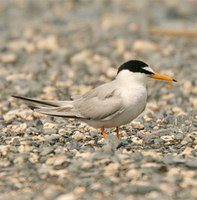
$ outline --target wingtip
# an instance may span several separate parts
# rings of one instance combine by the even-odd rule
[[[11,97],[19,99],[23,99],[24,97],[19,96],[15,95],[11,95]]]

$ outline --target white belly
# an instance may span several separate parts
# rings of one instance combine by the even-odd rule
[[[121,95],[124,100],[124,107],[125,107],[124,111],[112,118],[113,119],[100,121],[88,120],[85,122],[94,127],[96,128],[100,128],[103,126],[106,128],[117,127],[121,125],[124,125],[129,123],[139,115],[141,114],[141,113],[144,109],[146,104],[147,94],[146,88],[142,87],[144,88],[136,88],[136,90],[128,90],[130,91],[125,90]]]

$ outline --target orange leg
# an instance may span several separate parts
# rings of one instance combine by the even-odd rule
[[[119,132],[119,128],[117,126],[116,129],[117,138],[120,139]]]
[[[101,131],[102,133],[104,138],[106,138],[106,135],[104,130],[104,126],[101,127]]]

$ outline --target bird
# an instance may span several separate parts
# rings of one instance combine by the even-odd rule
[[[41,100],[25,97],[14,95],[12,97],[28,101],[39,104],[39,106],[34,105],[29,107],[34,111],[40,113],[52,116],[70,118],[74,118],[82,121],[95,128],[100,128],[103,136],[106,139],[105,128],[111,128],[116,127],[116,134],[118,139],[120,139],[119,132],[119,126],[124,125],[129,123],[141,114],[144,110],[146,106],[147,98],[147,83],[151,78],[177,82],[176,80],[158,73],[154,72],[150,66],[144,62],[139,60],[129,60],[121,65],[118,69],[115,79],[110,82],[101,85],[81,95],[71,96],[72,100],[68,101],[57,101]]]

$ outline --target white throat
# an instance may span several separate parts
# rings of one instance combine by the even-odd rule
[[[145,87],[146,87],[147,84],[150,79],[146,74],[136,72],[132,72],[128,70],[123,70],[116,76],[116,80],[122,85],[128,86],[127,85],[129,84],[130,85],[132,84],[133,86],[137,85],[141,85]]]

